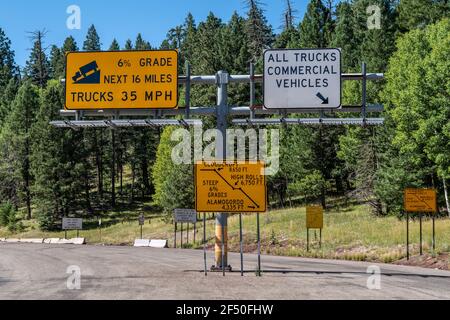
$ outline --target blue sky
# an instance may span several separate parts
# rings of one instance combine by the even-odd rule
[[[197,23],[204,20],[210,11],[225,21],[229,20],[234,11],[244,16],[246,10],[243,0],[101,0],[41,0],[37,1],[21,0],[9,0],[2,5],[8,9],[0,11],[0,25],[12,42],[12,47],[16,55],[16,62],[23,67],[29,55],[29,50],[32,46],[27,32],[44,29],[48,31],[45,41],[46,46],[54,44],[61,46],[67,36],[72,35],[81,48],[88,27],[94,23],[103,43],[102,49],[107,49],[115,37],[122,47],[128,38],[134,40],[138,32],[142,33],[143,37],[154,46],[159,46],[170,28],[183,23],[188,12],[192,13]],[[282,15],[285,5],[285,0],[263,0],[266,18],[277,33],[281,24]],[[69,16],[66,12],[68,5],[78,5],[81,10],[81,30],[69,30],[66,26],[66,21]],[[308,0],[293,0],[293,5],[297,12],[297,20],[303,16]]]

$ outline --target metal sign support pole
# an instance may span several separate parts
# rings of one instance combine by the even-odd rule
[[[191,75],[191,70],[189,62],[187,61],[185,66],[186,68],[186,80],[185,99],[185,118],[188,119],[190,118],[190,95],[191,83],[190,79]]]
[[[141,223],[140,228],[140,238],[143,239],[143,226]]]
[[[189,227],[190,223],[188,221],[187,224],[187,242],[186,240],[187,244],[189,244]]]
[[[206,213],[203,213],[203,244],[204,262],[204,271],[206,277],[207,275],[207,267],[206,250]]]
[[[67,230],[65,230],[64,233],[64,239],[67,239]]]
[[[407,260],[409,260],[409,229],[409,213],[407,210],[406,215],[406,246]]]
[[[307,228],[307,252],[309,252],[309,228]]]
[[[240,238],[240,256],[241,276],[243,276],[243,241],[242,224],[242,215],[243,214],[239,213],[239,220]]]
[[[322,239],[322,228],[320,228],[319,235],[319,246],[321,249]]]
[[[181,245],[180,243],[181,250],[183,247],[183,222],[181,222],[181,238],[180,236],[181,240]]]
[[[225,233],[224,227],[225,226],[221,225],[222,231],[222,242],[221,259],[222,265],[221,265],[223,276],[225,276],[225,263],[224,265],[225,257],[224,259],[225,253],[225,242],[224,231]]]
[[[77,238],[79,238],[79,230],[77,228]]]
[[[193,237],[194,239],[193,240],[195,245],[196,241],[196,222],[194,222],[194,233]]]
[[[420,255],[424,254],[423,253],[422,244],[422,236],[423,238],[422,233],[422,214],[420,213],[419,217],[420,233]]]
[[[177,246],[177,236],[176,238],[177,230],[177,222],[174,222],[174,248],[178,247]]]
[[[260,236],[260,215],[261,214],[257,213],[257,236],[258,260],[257,272],[257,276],[261,276],[261,253]]]
[[[436,248],[435,233],[435,217],[433,213],[432,220],[432,244],[433,252],[434,252]]]
[[[225,161],[226,157],[226,141],[227,139],[226,134],[227,126],[228,104],[228,95],[227,90],[229,79],[229,73],[220,70],[216,75],[217,93],[217,106],[216,110],[217,114],[217,130],[221,133],[221,137],[218,138],[216,144],[216,159]],[[216,235],[215,258],[215,269],[221,268],[223,273],[227,264],[227,241],[226,237],[227,231],[227,213],[218,213],[216,216],[216,230],[215,228]],[[219,239],[221,239],[221,244]]]

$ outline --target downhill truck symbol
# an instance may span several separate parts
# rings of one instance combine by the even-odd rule
[[[89,63],[79,68],[79,69],[72,78],[74,82],[74,84],[99,84],[100,82],[100,75],[101,71],[98,68],[97,61],[93,61]]]

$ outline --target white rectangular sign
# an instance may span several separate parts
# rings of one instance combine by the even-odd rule
[[[328,49],[272,49],[264,51],[264,106],[268,109],[308,109],[339,108],[341,105],[341,54],[339,49],[326,48]]]
[[[64,217],[62,221],[62,229],[65,230],[82,230],[82,218],[68,218]]]
[[[174,209],[174,212],[175,222],[190,223],[196,223],[197,221],[197,212],[193,209]]]

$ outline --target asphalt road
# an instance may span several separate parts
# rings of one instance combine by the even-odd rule
[[[381,288],[372,290],[367,287],[367,282],[371,274],[367,273],[367,268],[373,264],[369,263],[269,256],[262,256],[263,277],[255,277],[256,255],[250,254],[244,255],[246,273],[241,277],[239,270],[239,254],[230,254],[229,259],[235,270],[223,277],[221,273],[210,273],[205,277],[203,273],[203,252],[199,250],[165,249],[124,247],[27,244],[16,244],[0,243],[0,299],[202,299],[450,299],[450,272],[412,267],[383,264],[376,264],[381,270],[380,282]],[[79,266],[81,274],[80,289],[71,290],[67,288],[67,268],[74,265]],[[213,263],[213,252],[208,252],[208,267]]]

